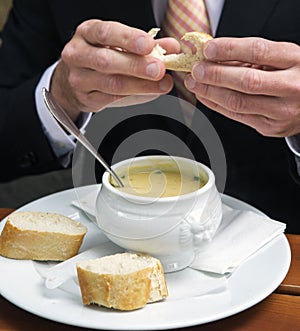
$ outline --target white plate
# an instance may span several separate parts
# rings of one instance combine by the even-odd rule
[[[82,306],[80,292],[74,292],[61,288],[50,290],[45,287],[43,280],[37,271],[36,262],[30,261],[20,261],[0,257],[0,290],[3,297],[23,309],[39,316],[55,321],[71,325],[89,328],[115,330],[139,330],[170,329],[191,326],[210,322],[233,315],[250,307],[264,299],[278,287],[284,278],[288,271],[291,259],[290,248],[286,237],[282,234],[249,258],[239,267],[227,281],[227,287],[212,293],[198,294],[193,291],[182,292],[186,295],[173,295],[174,290],[165,301],[148,305],[142,309],[129,312],[121,312],[95,306]],[[52,211],[79,218],[80,222],[88,226],[88,232],[81,249],[84,250],[94,245],[96,241],[106,242],[104,235],[100,235],[99,230],[84,214],[71,204],[71,200],[76,200],[76,192],[72,189],[42,198],[24,206],[20,210]],[[260,212],[251,206],[231,197],[223,196],[222,198],[225,203],[233,208]],[[90,192],[91,187],[84,187],[76,190],[78,195],[85,195]],[[195,284],[196,274],[192,274],[193,283],[192,288],[201,288],[201,284]],[[178,272],[172,286],[176,285],[180,278],[181,272]],[[5,220],[0,223],[0,232],[4,226]]]

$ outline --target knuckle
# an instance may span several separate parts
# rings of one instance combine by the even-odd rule
[[[121,75],[112,75],[107,79],[107,83],[108,89],[110,94],[114,94],[117,95],[121,93],[123,91],[124,87],[123,81],[120,76]]]
[[[140,59],[136,57],[133,57],[129,59],[127,64],[128,68],[128,73],[130,73],[130,75],[137,76],[141,75],[144,71],[144,65],[145,64],[141,63]]]
[[[297,116],[299,116],[299,111],[295,105],[290,103],[284,103],[282,107],[282,111],[281,113],[283,114],[283,118],[290,121],[294,121]]]
[[[201,86],[201,92],[202,96],[204,96],[206,98],[210,99],[211,97],[211,90],[212,90],[209,85],[203,84]]]
[[[273,120],[271,123],[271,120],[269,118],[263,117],[260,120],[260,124],[258,128],[256,128],[257,132],[261,134],[261,135],[266,137],[275,136],[274,129],[274,125]]]
[[[76,48],[74,44],[74,43],[69,42],[64,48],[62,51],[61,56],[62,60],[67,63],[70,62],[74,62],[74,61],[76,57]]]
[[[266,137],[281,137],[286,136],[289,131],[289,126],[285,123],[281,121],[271,119],[266,117],[262,117],[260,123],[260,128],[256,130],[262,135]]]
[[[88,105],[89,105],[90,101],[90,94],[88,93],[78,92],[76,95],[78,101],[81,106],[81,107]]]
[[[96,34],[96,38],[100,43],[104,45],[109,44],[109,42],[112,30],[112,26],[110,22],[101,22],[101,23],[97,25]]]
[[[222,53],[226,54],[226,56],[228,59],[232,59],[232,55],[234,51],[234,50],[236,47],[235,41],[230,39],[225,43],[224,43],[223,47],[225,48],[222,49]]]
[[[212,66],[211,68],[207,67],[205,71],[210,71],[210,73],[208,73],[208,76],[210,76],[214,83],[219,84],[223,83],[222,82],[222,72],[221,67],[217,66]]]
[[[281,50],[282,57],[292,59],[294,59],[295,63],[298,63],[298,60],[300,56],[300,49],[299,45],[291,42],[280,42]]]
[[[255,63],[261,64],[265,62],[265,61],[268,57],[269,52],[269,48],[266,40],[265,40],[261,38],[254,38],[250,47],[250,55],[251,53],[252,62]]]
[[[225,102],[225,106],[232,111],[237,112],[242,112],[245,108],[245,100],[240,93],[230,93],[228,96],[226,101]]]
[[[205,98],[209,99],[210,97],[210,89],[208,85],[204,84],[198,84],[198,86],[199,90],[195,93],[196,98],[200,99],[201,98]]]
[[[133,75],[135,76],[138,72],[139,71],[138,68],[138,64],[136,60],[132,59],[130,61],[129,59],[127,66],[128,64],[128,72],[129,72]]]
[[[79,24],[76,29],[75,34],[75,35],[79,34],[77,35],[84,35],[86,32],[87,28],[89,24],[88,22],[84,22],[80,24]]]
[[[300,93],[300,81],[295,80],[291,80],[290,82],[289,80],[289,84],[288,91],[289,89],[292,93],[292,95],[299,95]]]
[[[75,32],[75,35],[77,35],[77,34],[82,36],[86,35],[89,31],[92,25],[94,24],[95,20],[88,20],[86,21],[85,21],[78,25]]]
[[[95,67],[96,65],[97,69],[103,72],[107,72],[110,69],[112,61],[111,56],[111,55],[108,48],[99,48],[97,52],[97,56],[93,57],[95,62]]]
[[[241,81],[241,88],[244,92],[252,94],[256,93],[260,91],[262,87],[262,81],[261,76],[259,70],[258,70],[250,68],[248,69],[246,69],[245,74],[242,76]]]
[[[70,72],[68,79],[69,84],[73,90],[80,90],[81,84],[81,79],[80,75],[76,74],[78,73]]]

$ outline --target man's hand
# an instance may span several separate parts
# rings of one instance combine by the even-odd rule
[[[284,42],[274,42],[259,38],[217,38],[206,43],[204,47],[204,55],[208,61],[200,62],[194,65],[191,75],[186,76],[185,83],[188,89],[192,91],[201,102],[210,108],[232,119],[252,127],[265,136],[281,137],[294,135],[300,132],[300,47],[296,44]]]
[[[99,20],[89,20],[79,25],[73,37],[62,51],[61,58],[54,73],[51,84],[51,92],[68,113],[74,121],[81,111],[88,112],[96,112],[113,102],[128,95],[151,94],[166,94],[173,88],[173,81],[170,75],[166,75],[164,64],[158,59],[148,56],[157,42],[145,32],[116,22],[106,22]],[[179,52],[179,44],[175,39],[167,38],[158,41],[170,53]]]

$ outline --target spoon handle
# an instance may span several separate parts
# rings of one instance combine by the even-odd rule
[[[80,131],[68,115],[46,88],[43,88],[43,95],[45,103],[47,107],[50,112],[59,123],[71,134],[93,155],[104,167],[113,177],[117,183],[121,187],[125,187],[121,181],[114,171],[106,162],[100,155],[92,145]]]

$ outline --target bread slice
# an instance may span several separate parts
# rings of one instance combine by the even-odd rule
[[[65,260],[77,254],[83,239],[87,231],[86,227],[61,214],[41,212],[16,212],[8,216],[7,221],[0,236],[0,254],[5,257],[17,259],[44,260],[60,261]]]
[[[143,307],[148,303],[159,301],[167,297],[168,293],[166,282],[162,266],[159,260],[148,255],[131,253],[126,252],[77,263],[77,271],[82,297],[83,304],[88,305],[93,303],[110,308],[121,310],[135,310]]]
[[[164,62],[166,69],[170,70],[187,72],[191,72],[192,68],[196,61],[200,61],[204,60],[203,51],[203,45],[209,40],[213,39],[212,36],[203,32],[188,32],[183,35],[181,39],[189,41],[195,45],[196,49],[196,53],[190,53],[168,54],[166,56],[166,52],[158,43],[149,55],[157,58]],[[147,32],[154,38],[160,29],[154,28]]]

